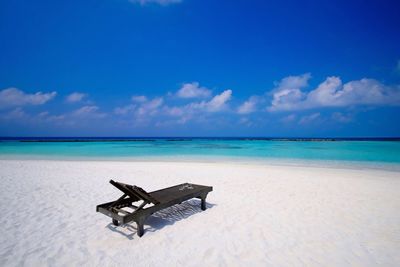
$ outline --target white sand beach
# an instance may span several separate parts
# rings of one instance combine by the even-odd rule
[[[1,225],[0,230],[0,266],[240,266],[400,266],[400,172],[366,169],[350,169],[230,163],[172,162],[55,161],[43,160],[0,160]],[[111,179],[137,185],[150,191],[185,182],[211,185],[214,189],[207,198],[208,209],[201,212],[199,200],[188,201],[153,215],[146,223],[144,237],[138,238],[135,223],[116,228],[111,223],[111,219],[95,211],[95,205],[114,200],[120,196],[120,192],[107,182]]]

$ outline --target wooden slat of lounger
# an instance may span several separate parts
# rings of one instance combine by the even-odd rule
[[[142,197],[142,199],[146,200],[147,202],[155,204],[159,204],[160,203],[156,198],[152,196],[144,190],[142,188],[135,186],[131,187],[130,185],[130,189],[134,191],[136,193]]]
[[[178,198],[191,194],[198,192],[200,192],[206,189],[210,189],[211,187],[193,184],[181,184],[179,185],[159,190],[149,193],[150,195],[158,200],[162,203],[165,203]],[[193,189],[189,189],[185,186],[189,185]],[[182,189],[183,187],[183,190],[179,190]]]
[[[127,184],[121,183],[111,180],[110,179],[110,183],[116,187],[124,193],[131,197],[132,199],[136,199],[136,201],[141,199],[139,195],[131,190],[127,187]]]
[[[127,223],[133,220],[143,217],[145,218],[150,215],[158,211],[176,204],[179,204],[183,202],[192,198],[197,198],[204,197],[204,201],[202,198],[202,208],[204,211],[203,204],[205,207],[205,198],[207,194],[213,190],[213,188],[209,186],[204,186],[191,184],[194,189],[182,190],[178,190],[184,186],[188,183],[168,188],[155,191],[150,193],[152,195],[154,194],[161,202],[157,205],[141,210],[139,210],[131,215],[129,215],[123,218],[122,223]]]
[[[126,194],[134,198],[136,197],[138,200],[140,199],[148,203],[158,204],[160,203],[157,199],[153,197],[148,193],[140,187],[134,186],[127,184],[110,180],[110,183]]]
[[[129,197],[122,200],[116,207],[123,207],[131,205],[133,201],[134,202],[138,200],[137,199],[133,199]],[[116,201],[111,201],[113,202],[109,202],[98,205],[97,208],[101,208],[108,209],[112,207],[115,202]]]

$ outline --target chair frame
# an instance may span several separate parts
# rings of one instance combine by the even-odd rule
[[[195,198],[201,199],[201,209],[206,211],[206,200],[207,194],[213,190],[213,187],[186,183],[163,189],[148,193],[146,191],[139,187],[110,180],[111,184],[124,193],[121,197],[114,201],[101,204],[96,207],[96,211],[104,214],[112,218],[112,223],[116,226],[134,221],[137,225],[137,233],[140,238],[144,233],[144,224],[147,218],[156,212],[161,210],[183,202],[190,199]],[[170,190],[172,194],[166,200],[160,199],[156,199],[152,194],[168,193]],[[128,207],[135,210],[132,212],[128,212],[122,208]],[[132,204],[138,201],[143,201],[139,206]],[[191,190],[187,190],[182,193],[185,188],[192,188]],[[174,191],[179,194],[175,197],[173,196]],[[145,206],[152,203],[152,206],[147,207]],[[181,192],[176,191],[178,188]]]

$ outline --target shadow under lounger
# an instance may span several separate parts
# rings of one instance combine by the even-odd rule
[[[95,210],[111,217],[114,225],[124,224],[133,221],[135,221],[137,225],[137,232],[140,237],[144,234],[144,222],[149,216],[158,211],[190,199],[195,198],[201,199],[201,209],[206,210],[206,198],[208,193],[212,191],[213,187],[186,183],[155,191],[149,193],[139,187],[110,180],[110,183],[116,187],[124,193],[120,198],[114,201],[98,205]],[[139,206],[133,205],[133,203],[139,201],[143,201]],[[133,210],[132,213],[123,208],[129,208]],[[152,206],[146,207],[144,206],[152,204]]]

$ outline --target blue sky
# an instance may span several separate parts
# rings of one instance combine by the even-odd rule
[[[307,1],[143,0],[27,1],[0,1],[0,135],[7,136],[304,136],[314,137],[337,136],[400,136],[400,22],[398,1]]]

